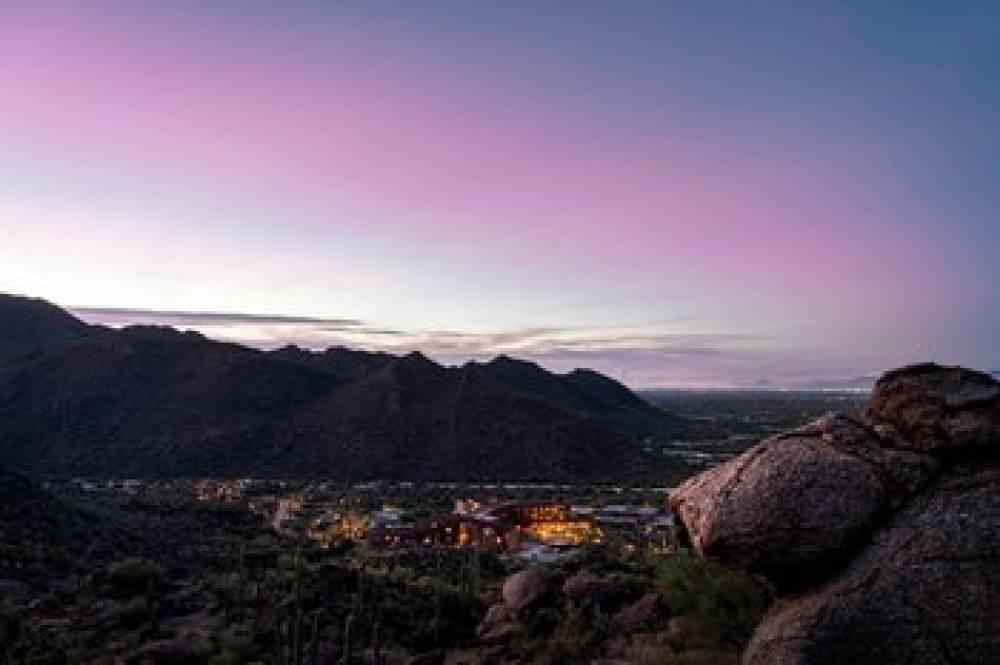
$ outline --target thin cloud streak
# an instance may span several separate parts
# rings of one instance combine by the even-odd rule
[[[158,323],[175,326],[192,325],[240,325],[247,324],[272,325],[320,325],[329,330],[359,328],[362,324],[359,320],[348,319],[245,313],[165,310],[95,307],[74,307],[69,310],[84,319],[111,325],[146,323]]]
[[[746,346],[768,341],[764,336],[726,332],[680,332],[669,330],[670,325],[658,322],[612,326],[542,326],[493,331],[423,330],[402,331],[355,319],[235,312],[190,311],[103,307],[74,307],[69,310],[88,322],[115,327],[140,324],[163,325],[215,333],[264,348],[287,344],[296,344],[317,349],[347,341],[386,350],[408,351],[417,348],[430,353],[462,353],[472,356],[518,351],[528,354],[627,351],[660,352],[667,355],[721,355]],[[393,338],[384,342],[380,337]]]
[[[494,331],[431,330],[399,330],[355,319],[226,312],[207,312],[91,307],[76,307],[71,310],[88,322],[118,327],[142,322],[196,330],[212,338],[268,349],[291,344],[317,351],[332,346],[346,346],[400,354],[417,349],[447,365],[486,360],[500,354],[515,355],[560,372],[583,366],[604,372],[635,387],[679,386],[720,386],[750,384],[765,376],[770,380],[790,354],[776,339],[767,336],[737,332],[692,331],[671,329],[671,323],[657,322],[615,326],[533,326]]]

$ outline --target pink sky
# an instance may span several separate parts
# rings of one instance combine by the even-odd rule
[[[118,3],[26,3],[10,7],[0,25],[0,187],[0,289],[47,297],[65,305],[343,317],[407,332],[396,344],[429,346],[449,358],[490,353],[495,335],[542,327],[588,331],[582,353],[548,341],[517,349],[555,366],[596,363],[637,383],[722,383],[776,375],[865,372],[925,355],[971,363],[991,363],[986,341],[997,320],[976,322],[967,309],[991,298],[984,258],[989,253],[973,232],[946,233],[950,200],[916,188],[897,138],[883,131],[891,100],[872,97],[874,113],[820,112],[791,93],[786,103],[756,93],[734,108],[703,93],[697,71],[677,73],[672,52],[633,70],[550,41],[474,24],[455,26],[426,17],[325,10],[286,16],[270,10]],[[873,55],[862,42],[838,57],[864,59],[888,77],[898,64]],[[276,336],[320,346],[345,340],[338,336],[282,328]],[[681,364],[668,341],[708,335],[719,349],[690,348]],[[614,121],[613,94],[641,120]],[[256,343],[277,343],[273,333],[243,329],[239,334]],[[367,346],[385,345],[384,338],[360,334],[345,341]],[[950,332],[941,320],[961,316],[964,329]],[[617,331],[621,348],[610,348],[601,330]],[[562,81],[587,80],[586,93]]]

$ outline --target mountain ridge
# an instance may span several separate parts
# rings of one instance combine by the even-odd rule
[[[87,325],[47,302],[5,295],[0,301],[0,465],[40,474],[124,476],[191,475],[258,475],[319,476],[349,480],[381,478],[415,480],[610,480],[664,467],[664,462],[645,450],[641,442],[684,432],[688,423],[645,402],[620,383],[586,369],[557,375],[529,362],[501,356],[488,362],[445,367],[417,352],[401,356],[336,347],[317,352],[289,346],[267,352],[161,326],[127,326],[119,330]]]

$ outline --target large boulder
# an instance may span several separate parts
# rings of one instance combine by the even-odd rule
[[[552,581],[541,568],[533,567],[521,571],[506,578],[501,588],[501,601],[492,605],[476,629],[476,636],[482,645],[496,645],[508,642],[517,631],[519,614],[537,605],[553,590]]]
[[[516,618],[510,609],[503,603],[496,603],[489,608],[485,616],[476,629],[476,634],[481,642],[491,644],[503,642],[513,634],[516,623]]]
[[[503,603],[510,612],[515,615],[521,611],[533,605],[540,600],[550,591],[551,585],[549,579],[542,569],[535,566],[521,571],[507,578],[502,585],[502,593]]]
[[[877,534],[874,542],[839,575],[809,595],[780,601],[759,626],[743,660],[745,665],[841,665],[850,663],[911,664],[1000,664],[1000,464],[989,468],[974,465],[952,469]]]
[[[784,594],[758,627],[743,657],[744,665],[826,665],[876,662],[881,665],[968,664],[1000,663],[1000,383],[983,373],[928,364],[889,372],[878,383],[861,423],[845,416],[828,416],[803,428],[767,440],[736,459],[692,479],[671,495],[671,503],[697,552],[767,574]],[[792,577],[798,584],[793,595],[785,583]]]
[[[927,481],[937,466],[934,460],[926,456],[882,449],[871,431],[849,417],[830,414],[804,427],[766,440],[730,461],[693,478],[671,493],[670,502],[694,549],[702,555],[716,557],[748,569],[769,575],[777,584],[786,585],[810,579],[840,562],[871,530],[884,513],[897,505]]]
[[[929,363],[906,367],[886,373],[876,384],[863,418],[882,436],[896,448],[928,452],[940,452],[988,446],[1000,446],[1000,384],[989,375],[959,367],[945,367]]]

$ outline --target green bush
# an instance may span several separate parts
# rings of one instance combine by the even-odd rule
[[[743,648],[771,601],[772,591],[757,578],[728,569],[717,563],[685,554],[679,554],[662,560],[656,567],[658,582],[668,606],[674,615],[683,617],[687,628],[685,636],[675,646],[682,649],[699,648]]]
[[[127,597],[145,593],[158,583],[162,576],[162,572],[160,568],[148,560],[136,558],[131,558],[114,563],[109,567],[108,574],[110,583],[116,594]]]
[[[255,660],[259,655],[259,650],[256,644],[252,627],[245,625],[239,624],[231,626],[224,631],[220,638],[220,653],[209,660],[210,665],[241,665]]]
[[[123,604],[119,611],[119,617],[123,625],[127,627],[132,628],[139,626],[148,619],[150,612],[150,603],[147,597],[140,595],[131,598]]]
[[[18,635],[20,623],[20,614],[15,608],[0,604],[0,653],[15,641]]]

